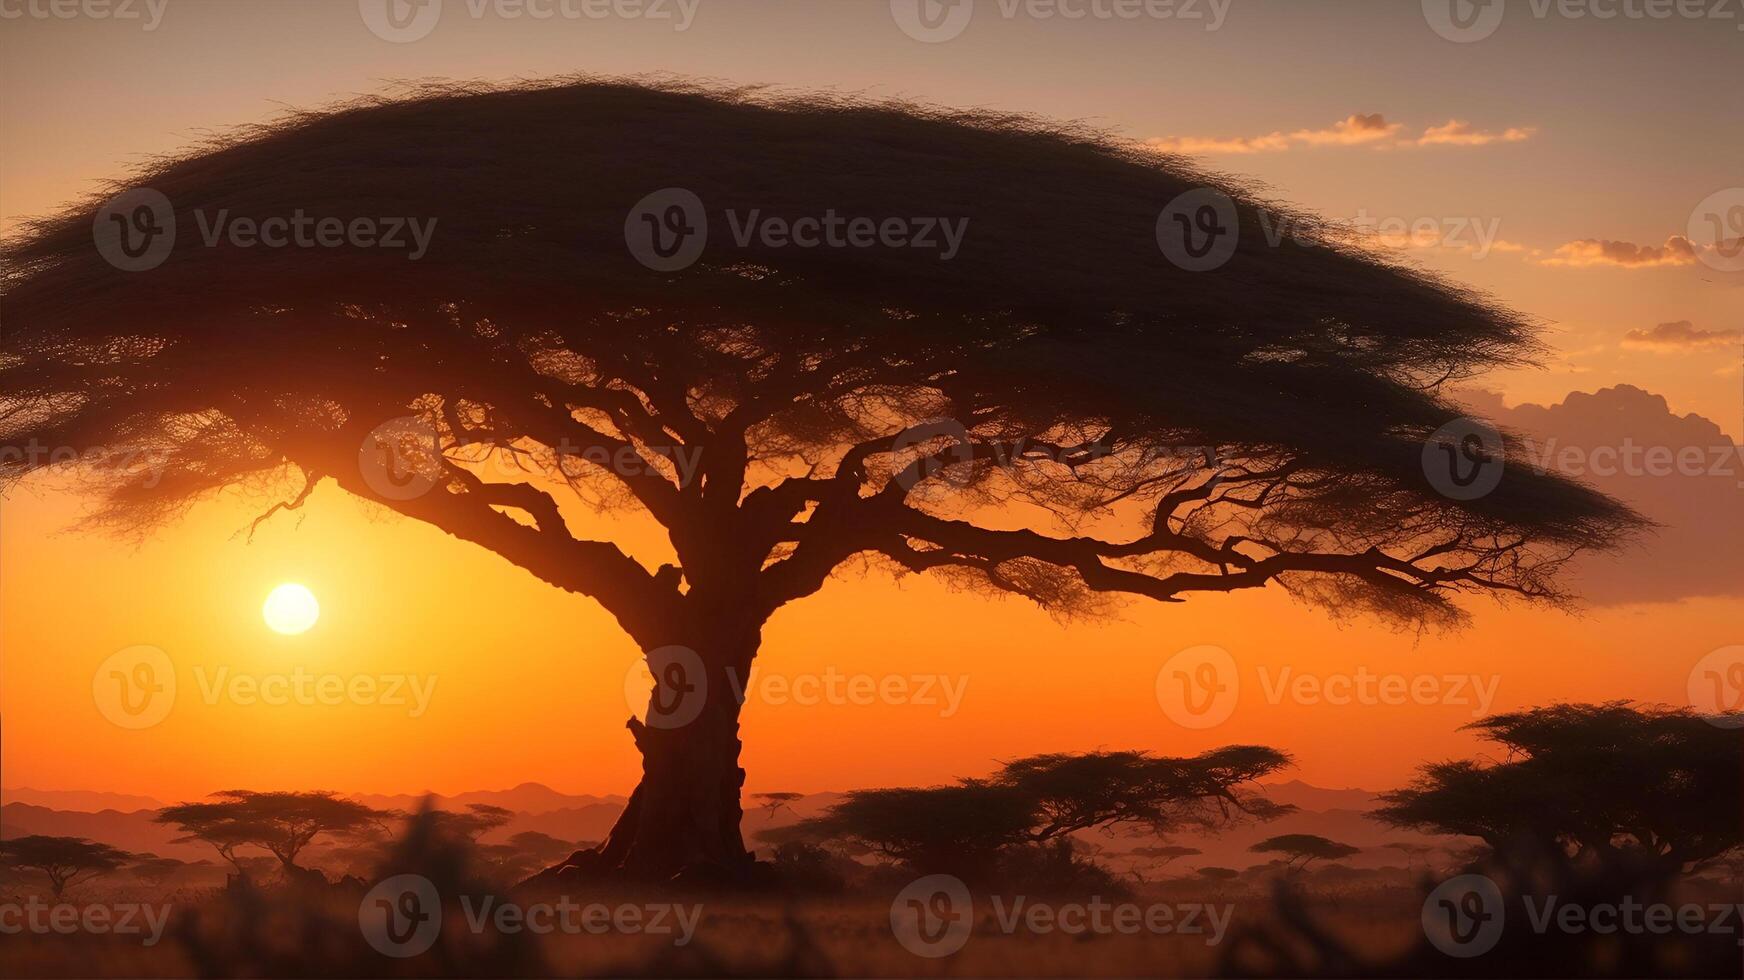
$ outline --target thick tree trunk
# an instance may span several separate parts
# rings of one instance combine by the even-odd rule
[[[755,647],[753,640],[700,650],[670,645],[646,653],[655,682],[644,719],[631,718],[626,724],[643,759],[643,776],[606,840],[594,850],[574,852],[566,861],[531,878],[529,884],[613,877],[726,885],[748,884],[755,865],[740,833],[743,770],[739,765],[738,718],[742,693]]]

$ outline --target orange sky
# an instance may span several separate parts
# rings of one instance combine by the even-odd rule
[[[170,151],[217,128],[379,87],[383,79],[668,71],[733,81],[848,90],[1090,119],[1125,136],[1209,145],[1213,166],[1259,177],[1280,196],[1336,217],[1427,219],[1469,245],[1473,226],[1493,230],[1499,248],[1412,248],[1412,257],[1550,322],[1556,354],[1545,370],[1485,379],[1513,404],[1630,382],[1740,434],[1740,344],[1647,348],[1625,335],[1675,321],[1718,333],[1739,329],[1739,279],[1695,260],[1643,261],[1640,250],[1570,246],[1589,239],[1657,248],[1685,232],[1697,201],[1740,182],[1735,67],[1744,36],[1727,25],[1510,19],[1487,41],[1454,45],[1429,31],[1414,4],[1280,5],[1236,2],[1216,31],[1182,21],[1003,18],[988,4],[957,39],[921,45],[894,27],[887,3],[704,4],[687,30],[648,20],[473,18],[454,0],[434,32],[416,43],[388,44],[364,29],[355,3],[172,3],[154,31],[114,21],[0,21],[0,228],[81,194],[147,154]],[[594,602],[553,591],[501,559],[323,487],[301,513],[242,534],[261,500],[216,499],[139,545],[65,532],[81,503],[38,480],[0,504],[0,767],[5,785],[193,796],[228,786],[453,792],[537,780],[574,792],[627,792],[639,765],[622,728],[633,647]],[[933,581],[848,575],[771,621],[744,723],[749,790],[815,790],[945,780],[1027,752],[1133,746],[1178,753],[1236,741],[1273,744],[1298,754],[1297,776],[1322,785],[1396,786],[1420,760],[1465,752],[1473,743],[1451,731],[1479,710],[1469,685],[1460,704],[1328,704],[1268,694],[1283,668],[1322,679],[1371,672],[1494,688],[1492,711],[1562,699],[1685,700],[1691,666],[1710,650],[1741,642],[1739,599],[1704,599],[1563,613],[1478,604],[1472,628],[1453,635],[1401,636],[1364,621],[1338,624],[1277,594],[1207,597],[1167,608],[1133,604],[1120,622],[1059,624],[1023,602],[952,594]],[[141,643],[164,649],[178,671],[176,706],[160,724],[134,731],[109,723],[93,701],[92,674],[109,654]],[[1207,730],[1182,729],[1158,706],[1157,673],[1175,652],[1204,643],[1227,649],[1241,669],[1242,696],[1228,720]],[[247,704],[204,687],[221,676],[414,676],[429,704]],[[778,684],[804,676],[903,685],[934,703],[798,704]],[[324,605],[320,624],[298,638],[270,633],[258,613],[268,589],[285,580],[308,584]],[[662,557],[652,528],[632,523],[621,532],[648,565]],[[577,513],[577,532],[608,533]]]

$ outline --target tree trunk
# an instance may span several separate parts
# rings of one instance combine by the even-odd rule
[[[643,776],[606,840],[594,850],[574,852],[564,863],[529,878],[528,883],[562,883],[581,878],[609,877],[731,885],[747,884],[755,864],[742,839],[740,795],[745,773],[739,764],[738,714],[755,642],[717,646],[700,652],[685,646],[664,646],[645,653],[655,680],[644,720],[633,717],[626,723],[643,760]]]

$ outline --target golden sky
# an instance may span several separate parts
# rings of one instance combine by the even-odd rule
[[[1370,219],[1409,230],[1408,257],[1545,320],[1554,351],[1545,368],[1483,379],[1509,406],[1627,383],[1664,397],[1671,418],[1693,412],[1740,436],[1740,278],[1677,244],[1703,199],[1744,183],[1736,72],[1744,34],[1728,22],[1538,19],[1519,9],[1485,40],[1458,44],[1436,35],[1415,3],[1247,3],[1190,5],[1200,18],[1009,17],[987,2],[957,38],[923,44],[900,31],[886,2],[709,3],[672,19],[508,16],[517,7],[450,0],[428,37],[392,44],[369,32],[355,2],[169,2],[151,31],[138,21],[23,17],[0,20],[0,229],[86,193],[145,157],[187,146],[202,134],[419,77],[508,79],[572,72],[672,73],[727,82],[845,91],[1081,119],[1263,181],[1271,194],[1341,219]],[[264,501],[225,496],[138,545],[64,531],[82,505],[40,480],[0,503],[0,764],[6,786],[101,789],[185,798],[226,787],[453,792],[538,780],[571,792],[627,792],[639,767],[622,724],[635,648],[594,602],[554,591],[497,557],[323,487],[303,511],[245,533]],[[817,790],[941,781],[1032,752],[1132,746],[1179,754],[1231,742],[1271,743],[1298,755],[1298,777],[1326,786],[1393,787],[1418,763],[1472,748],[1454,729],[1480,711],[1609,696],[1685,702],[1692,666],[1710,651],[1739,643],[1744,603],[1724,583],[1651,604],[1593,606],[1577,614],[1478,603],[1471,628],[1448,635],[1397,634],[1365,621],[1337,623],[1274,592],[1129,607],[1118,622],[1059,624],[1023,602],[954,594],[931,580],[848,575],[771,621],[743,721],[748,790]],[[179,678],[173,711],[138,731],[111,724],[93,697],[93,674],[109,655],[138,644],[165,650]],[[1206,729],[1182,728],[1158,702],[1157,677],[1178,650],[1220,646],[1238,663],[1242,694],[1226,721]],[[402,704],[245,704],[229,682],[296,675],[406,679]],[[1285,668],[1318,681],[1392,674],[1459,703],[1333,704],[1280,687]],[[322,602],[320,623],[299,637],[271,633],[259,615],[267,591],[287,580],[306,584]],[[885,685],[908,694],[863,705],[847,694],[804,704],[805,679]],[[651,527],[619,528],[648,565],[663,557]],[[1710,508],[1738,510],[1737,486],[1699,498]],[[1717,514],[1682,513],[1693,528]]]

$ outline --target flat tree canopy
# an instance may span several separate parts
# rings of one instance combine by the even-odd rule
[[[94,198],[28,225],[3,248],[0,439],[113,463],[141,451],[151,466],[93,465],[79,471],[98,502],[92,524],[138,535],[236,483],[282,487],[287,509],[327,482],[499,553],[550,584],[597,599],[644,650],[689,647],[712,679],[682,732],[637,730],[637,747],[672,785],[636,795],[600,859],[654,870],[749,861],[738,835],[737,712],[725,671],[744,677],[768,616],[856,558],[1027,597],[1060,612],[1098,613],[1119,595],[1161,600],[1278,584],[1342,614],[1367,609],[1406,623],[1454,621],[1460,592],[1565,599],[1555,574],[1576,550],[1610,546],[1639,521],[1625,508],[1579,485],[1534,471],[1516,447],[1494,491],[1459,501],[1437,492],[1422,467],[1425,439],[1461,413],[1441,392],[1446,382],[1530,362],[1538,350],[1530,322],[1463,288],[1364,252],[1343,233],[1227,179],[1086,129],[1010,115],[816,96],[572,79],[507,87],[437,86],[253,126],[144,167]],[[219,222],[393,217],[437,222],[419,256],[345,239],[333,247],[251,247],[211,231]],[[968,221],[954,253],[893,246],[800,247],[740,230],[761,219],[842,219]],[[92,247],[110,193],[143,186],[167,199],[178,237],[155,269],[125,272]],[[1239,233],[1229,260],[1202,272],[1175,265],[1159,247],[1160,212],[1185,191],[1223,193]],[[647,264],[625,242],[641,205],[691,193],[711,229],[690,265]],[[559,508],[571,489],[595,507],[638,509],[668,529],[671,552],[635,558]],[[0,457],[0,487],[65,456],[28,451]],[[370,478],[368,459],[391,443],[396,483]],[[419,438],[383,438],[410,415]]]

